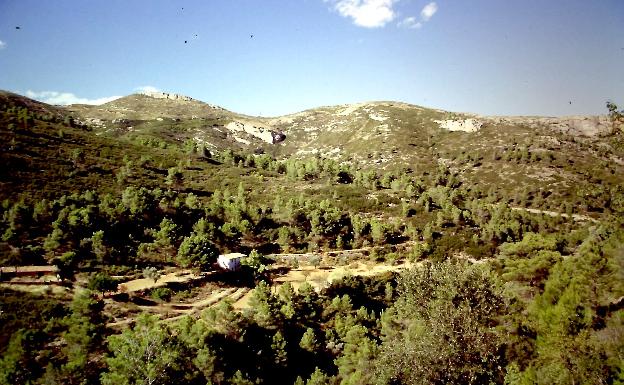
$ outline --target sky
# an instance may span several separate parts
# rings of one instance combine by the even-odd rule
[[[96,104],[143,90],[159,90],[178,93],[248,115],[275,116],[321,106],[369,101],[393,100],[452,111],[496,115],[561,115],[604,114],[607,99],[624,106],[624,0],[524,0],[520,1],[490,0],[204,0],[193,1],[100,0],[0,0],[0,88],[54,104],[81,103]]]

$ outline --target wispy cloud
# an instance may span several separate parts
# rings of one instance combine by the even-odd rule
[[[434,16],[438,9],[437,3],[433,2],[429,2],[421,11],[421,17],[424,22],[428,21]]]
[[[422,23],[415,18],[417,17],[407,17],[398,23],[397,25],[399,28],[416,29],[422,27]]]
[[[398,0],[323,0],[333,4],[332,8],[338,12],[343,17],[351,18],[355,25],[367,28],[375,28],[382,27],[395,19],[396,13],[393,7]]]
[[[161,90],[156,87],[147,85],[149,86],[144,86],[138,87],[134,90],[142,93],[146,93],[161,92]]]
[[[438,10],[438,5],[434,2],[430,2],[421,9],[419,21],[416,17],[412,16],[407,17],[400,21],[397,25],[399,28],[416,29],[420,28],[433,17]]]
[[[0,41],[0,49],[2,49],[6,48],[7,45],[6,42],[5,42],[1,40]]]
[[[121,97],[122,96],[117,96],[105,97],[94,99],[80,98],[72,93],[52,91],[45,91],[37,92],[29,90],[24,94],[28,97],[49,104],[58,105],[81,104],[85,104],[98,105],[106,103]]]

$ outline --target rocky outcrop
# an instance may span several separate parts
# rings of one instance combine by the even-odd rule
[[[493,124],[503,124],[524,125],[533,128],[546,128],[551,130],[578,136],[591,136],[608,134],[612,131],[613,127],[612,123],[607,116],[578,116],[556,117],[510,116],[477,116],[473,118],[462,119],[434,120],[441,128],[453,131],[475,132],[479,130],[484,123]]]
[[[143,92],[140,94],[147,96],[157,99],[167,99],[172,100],[189,101],[193,101],[194,99],[190,97],[184,95],[172,93],[168,93],[156,91],[145,91],[147,92]]]
[[[613,127],[612,123],[607,116],[576,116],[554,117],[536,117],[512,116],[510,117],[486,117],[488,121],[494,123],[500,123],[523,124],[533,128],[544,127],[553,130],[573,135],[592,136],[608,134],[612,131]]]
[[[188,96],[183,95],[174,93],[169,93],[157,91],[146,91],[139,94],[150,97],[156,99],[164,99],[176,101],[189,102],[195,102],[200,103],[214,109],[219,110],[226,111],[222,107],[215,105],[207,103],[201,102]],[[191,117],[193,120],[200,117],[196,115]]]
[[[452,131],[475,132],[481,128],[482,123],[475,119],[469,118],[471,119],[460,119],[438,120],[434,120],[440,127]]]
[[[270,144],[275,144],[284,141],[286,137],[282,132],[275,131],[248,123],[239,122],[235,121],[236,122],[231,122],[226,125],[225,124],[225,128],[233,132],[244,132],[248,134],[258,138]]]

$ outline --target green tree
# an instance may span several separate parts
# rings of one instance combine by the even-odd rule
[[[110,353],[105,359],[108,370],[101,375],[102,385],[129,385],[133,384],[148,385],[167,384],[172,383],[171,373],[178,365],[179,351],[172,338],[168,329],[157,322],[155,316],[143,315],[138,318],[135,328],[127,329],[121,334],[108,337],[108,348]]]
[[[283,226],[278,229],[278,238],[277,242],[284,251],[286,251],[291,243],[291,233],[289,227],[285,226]]]
[[[117,282],[113,279],[106,273],[98,272],[100,273],[93,274],[89,279],[87,284],[87,288],[102,293],[113,291],[117,290]]]
[[[192,234],[189,236],[184,238],[178,250],[176,259],[179,264],[184,267],[196,267],[205,270],[209,269],[211,265],[215,262],[219,254],[218,250],[206,235],[196,234]]]
[[[265,263],[265,258],[254,249],[247,257],[241,259],[241,265],[245,266],[250,269],[253,276],[256,282],[263,278],[267,267]]]
[[[624,110],[618,110],[618,106],[615,103],[608,101],[606,105],[609,112],[608,115],[612,122],[613,126],[613,133],[624,132]]]
[[[321,370],[317,367],[310,377],[306,382],[306,385],[329,385],[333,383],[332,378],[326,374]]]
[[[317,341],[316,336],[314,332],[314,329],[310,328],[307,328],[300,341],[299,346],[303,349],[311,353],[314,353],[318,348],[319,347]]]
[[[511,362],[507,379],[509,384],[522,384],[530,382],[534,384],[602,384],[616,383],[621,376],[624,340],[621,324],[615,327],[614,323],[621,322],[621,309],[608,317],[600,314],[614,298],[620,298],[624,292],[622,261],[624,238],[621,221],[593,227],[574,255],[559,260],[552,269],[545,283],[543,292],[535,297],[529,304],[523,318],[517,321],[522,328],[535,336],[532,347],[533,353],[527,360]],[[612,343],[620,347],[614,349]]]
[[[441,384],[482,384],[492,382],[501,377],[503,360],[501,349],[504,339],[496,327],[500,316],[506,313],[506,302],[500,282],[487,270],[481,266],[447,261],[435,264],[430,263],[406,272],[401,276],[398,289],[401,294],[394,306],[384,313],[382,331],[384,335],[381,353],[377,362],[378,383]]]
[[[379,347],[376,342],[367,337],[368,330],[364,326],[358,325],[354,325],[347,333],[344,339],[344,348],[341,356],[336,359],[336,365],[338,366],[340,382],[341,385],[347,385],[368,384],[373,382],[375,378],[375,373],[374,368],[371,364],[375,359],[379,351]]]
[[[278,330],[272,338],[271,348],[273,352],[274,361],[277,366],[286,366],[288,356],[286,350],[287,344],[282,333]]]
[[[96,300],[88,289],[86,291],[78,292],[74,297],[70,306],[71,314],[63,320],[68,329],[63,333],[63,338],[66,343],[62,350],[66,357],[66,361],[62,366],[61,371],[66,383],[73,384],[82,384],[87,378],[91,382],[97,375],[96,367],[90,367],[89,363],[100,346],[102,333],[104,328],[104,319],[100,316],[103,303]]]
[[[280,302],[271,292],[269,285],[262,280],[255,288],[249,302],[250,307],[250,311],[254,319],[260,326],[270,328],[268,327],[275,328],[280,322]]]
[[[165,182],[167,185],[173,188],[177,189],[181,187],[183,180],[183,174],[181,170],[177,167],[172,167],[168,169],[168,173]]]
[[[155,243],[162,246],[171,246],[177,243],[178,238],[178,234],[180,231],[179,226],[175,222],[168,218],[163,218],[159,225],[159,229],[154,235]]]
[[[94,232],[91,238],[91,246],[93,254],[94,254],[99,262],[104,262],[109,252],[108,248],[104,242],[104,231],[101,230]]]
[[[136,215],[143,214],[148,212],[154,208],[155,204],[153,197],[149,190],[143,187],[137,188],[133,186],[129,186],[123,191],[122,196],[122,204],[131,214]]]
[[[7,347],[0,359],[0,385],[27,384],[34,380],[34,370],[32,360],[30,347],[32,344],[33,335],[29,332],[21,329],[12,335]]]
[[[254,382],[250,380],[245,376],[243,374],[240,370],[237,370],[232,378],[230,378],[228,383],[234,385],[254,385]]]

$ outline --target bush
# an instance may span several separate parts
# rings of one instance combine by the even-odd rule
[[[115,280],[105,273],[97,273],[92,275],[89,280],[87,286],[88,289],[105,293],[103,292],[115,291],[117,288],[117,283]]]
[[[151,291],[150,295],[154,300],[170,301],[171,298],[174,293],[173,292],[170,288],[162,287],[158,288],[156,288]]]

